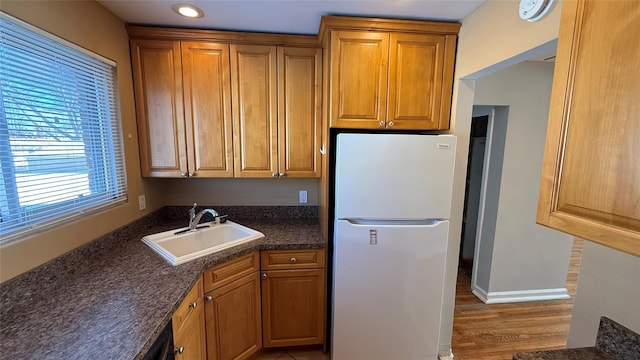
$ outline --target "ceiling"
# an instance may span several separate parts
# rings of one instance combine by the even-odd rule
[[[119,0],[97,0],[126,23],[160,26],[198,28],[223,30],[301,34],[317,34],[322,15],[340,15],[446,21],[460,21],[487,0],[332,0],[288,0],[282,1],[268,0]],[[196,19],[185,18],[174,13],[170,6],[177,3],[186,3],[197,6],[205,12],[204,17]]]

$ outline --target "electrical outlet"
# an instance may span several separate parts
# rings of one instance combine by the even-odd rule
[[[138,199],[139,201],[139,210],[141,211],[145,209],[146,209],[146,201],[144,193],[143,195],[139,195]]]
[[[307,203],[307,190],[300,190],[299,193],[299,203],[303,204],[306,203]]]

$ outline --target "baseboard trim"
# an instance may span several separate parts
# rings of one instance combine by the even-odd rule
[[[488,296],[487,292],[482,289],[478,287],[474,284],[473,285],[472,283],[471,288],[472,293],[482,301],[485,303],[487,303]]]
[[[489,304],[509,303],[535,301],[554,300],[571,299],[566,288],[556,288],[554,289],[522,290],[518,291],[488,292],[488,293],[472,291],[475,295],[481,299],[484,303]]]
[[[438,357],[439,360],[454,360],[454,356],[450,348],[448,351],[445,351],[441,353]]]

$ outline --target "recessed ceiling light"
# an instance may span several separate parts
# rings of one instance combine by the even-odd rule
[[[187,4],[175,4],[171,6],[173,10],[174,11],[180,15],[191,18],[200,18],[204,16],[204,12],[202,10],[195,6]]]

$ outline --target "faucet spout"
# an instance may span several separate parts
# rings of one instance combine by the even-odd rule
[[[212,215],[214,219],[218,218],[220,216],[219,215],[215,210],[211,209],[204,209],[197,213],[196,212],[196,208],[197,204],[195,202],[193,207],[189,212],[190,216],[189,225],[189,230],[195,230],[203,215],[208,214]]]

